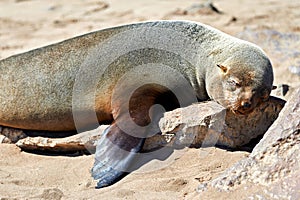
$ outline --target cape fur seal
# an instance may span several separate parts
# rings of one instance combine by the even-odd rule
[[[98,187],[104,187],[115,182],[132,169],[131,165],[134,163],[146,137],[159,131],[155,125],[164,111],[187,105],[197,101],[214,100],[238,114],[246,114],[252,111],[259,102],[267,100],[271,91],[273,82],[273,73],[271,63],[263,51],[255,45],[235,38],[204,24],[186,21],[155,21],[126,25],[102,30],[77,37],[55,44],[10,57],[0,62],[0,124],[5,126],[24,129],[55,131],[63,131],[91,129],[101,123],[110,122],[111,126],[107,129],[97,145],[95,165],[92,170],[93,177],[98,180]],[[163,109],[156,105],[163,105]]]

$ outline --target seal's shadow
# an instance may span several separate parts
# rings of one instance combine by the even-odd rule
[[[158,148],[154,150],[148,151],[144,151],[140,152],[138,156],[135,157],[134,162],[132,162],[132,164],[129,169],[129,171],[134,171],[140,168],[148,163],[155,160],[162,161],[161,163],[155,164],[157,165],[152,167],[156,169],[166,166],[171,161],[167,161],[167,160],[174,152],[176,148],[170,146],[166,146],[164,147]]]

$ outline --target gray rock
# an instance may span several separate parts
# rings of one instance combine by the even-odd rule
[[[210,102],[194,104],[190,106],[183,108],[179,108],[169,112],[165,113],[163,118],[160,120],[159,125],[161,131],[163,135],[170,134],[174,134],[174,137],[172,139],[172,143],[176,145],[183,145],[187,146],[192,144],[193,145],[201,144],[205,140],[206,144],[212,146],[216,144],[221,132],[224,126],[225,122],[226,109],[217,103],[212,101]]]
[[[295,85],[293,86],[285,84],[278,84],[276,89],[274,89],[271,91],[271,95],[282,99],[286,100],[290,99],[291,96],[300,85],[299,86]]]
[[[223,12],[218,9],[211,1],[206,1],[208,2],[201,3],[197,3],[193,4],[190,6],[184,9],[178,9],[171,14],[180,15],[193,15],[202,14],[206,15],[219,14],[223,14]]]
[[[275,90],[272,90],[272,94],[279,97],[284,97],[286,95],[289,90],[290,86],[286,84],[279,84]]]
[[[0,127],[0,144],[3,143],[14,143],[21,139],[26,138],[27,136],[24,132],[24,131],[17,129],[9,128],[1,126]]]
[[[199,103],[183,108],[179,108],[165,113],[159,124],[162,134],[153,136],[147,139],[143,147],[143,151],[151,151],[166,145],[204,147],[218,145],[235,148],[249,143],[251,139],[263,134],[277,117],[285,102],[285,101],[271,96],[269,101],[263,103],[259,106],[250,114],[246,116],[238,116],[227,110],[217,103],[212,101]],[[107,126],[103,125],[96,129],[67,137],[60,135],[64,138],[51,138],[47,132],[38,132],[14,129],[10,128],[4,128],[0,129],[0,134],[6,135],[1,143],[6,143],[5,139],[11,142],[17,142],[17,145],[24,150],[36,150],[60,152],[84,150],[87,149],[94,152],[96,140],[100,138],[103,131]],[[36,137],[27,137],[28,134]],[[42,133],[44,137],[40,137]]]
[[[185,8],[186,14],[211,14],[215,13],[219,14],[223,14],[223,12],[222,12],[217,8],[216,7],[212,2],[208,1],[204,3],[199,3],[191,5],[191,6],[186,9]]]
[[[210,182],[208,185],[223,190],[231,190],[243,183],[254,184],[258,184],[263,186],[267,186],[268,190],[260,191],[266,196],[279,199],[296,199],[300,197],[299,188],[300,190],[300,144],[300,87],[293,94],[280,113],[277,120],[274,123],[268,130],[261,141],[255,147],[249,157],[237,163],[218,178]]]
[[[289,71],[294,74],[298,74],[296,75],[300,76],[300,66],[289,66]]]

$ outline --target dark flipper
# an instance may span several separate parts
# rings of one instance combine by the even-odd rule
[[[131,165],[144,143],[145,138],[137,138],[129,135],[120,130],[116,124],[112,124],[111,126],[107,128],[101,138],[98,142],[96,151],[95,156],[95,161],[94,166],[92,169],[92,175],[95,179],[99,181],[96,188],[101,188],[112,184],[116,182],[128,174],[132,170]]]
[[[159,132],[158,121],[162,117],[165,110],[164,108],[173,109],[177,104],[177,99],[175,98],[173,93],[168,92],[168,89],[159,85],[146,84],[135,90],[129,87],[132,90],[124,89],[117,92],[116,103],[112,105],[115,112],[114,119],[114,123],[107,129],[105,131],[98,143],[95,156],[96,160],[92,172],[93,177],[97,180],[99,180],[97,187],[100,188],[110,185],[117,181],[128,173],[137,169],[150,159],[152,155],[148,156],[139,152],[143,146],[145,139],[146,138]],[[127,95],[125,94],[131,94],[130,90],[134,91],[131,96],[129,103],[124,100]],[[130,105],[127,107],[124,105]]]

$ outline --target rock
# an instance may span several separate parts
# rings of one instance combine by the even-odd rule
[[[84,132],[74,135],[68,137],[60,138],[53,138],[37,136],[38,137],[27,137],[23,139],[18,140],[16,144],[19,147],[24,150],[31,151],[35,150],[53,152],[67,152],[80,151],[84,151],[88,150],[90,152],[94,152],[96,148],[96,143],[101,137],[102,132],[109,126],[107,125],[101,125],[96,129]],[[160,147],[167,144],[167,140],[164,138],[168,138],[160,135],[156,135],[146,140],[143,149],[145,151],[149,151]],[[30,132],[31,135],[33,133],[29,131],[26,133]],[[1,137],[0,140],[1,142]]]
[[[267,186],[267,189],[261,191],[261,195],[279,199],[299,199],[300,195],[300,131],[300,88],[297,88],[280,113],[277,119],[268,130],[262,139],[253,150],[249,157],[237,163],[218,178],[211,181],[208,185],[221,190],[232,190],[238,185],[247,183],[249,184],[256,185]],[[203,184],[199,187],[203,189]]]
[[[278,97],[284,97],[287,93],[289,90],[290,86],[286,84],[279,84],[275,90],[272,90],[272,94]]]
[[[198,144],[199,141],[201,145],[204,139],[210,147],[215,145],[224,125],[225,117],[226,113],[226,109],[217,103],[210,101],[212,102],[199,103],[183,108],[179,108],[169,112],[165,113],[163,118],[160,120],[159,125],[162,135],[170,134],[174,134],[174,136],[171,140],[173,144],[186,146]],[[205,140],[205,138],[208,132],[210,133],[209,139]]]
[[[288,68],[290,72],[299,76],[300,76],[300,66],[289,66],[289,68]]]
[[[59,138],[37,137],[27,137],[18,141],[16,144],[19,147],[24,150],[36,150],[43,151],[60,152],[64,152],[81,151],[88,150],[92,153],[95,149],[96,144],[97,140],[101,137],[101,133],[108,127],[107,125],[103,125],[101,126],[100,126],[96,129],[89,131],[83,132],[78,134],[63,138]]]
[[[277,117],[285,102],[286,101],[270,96],[270,100],[261,104],[250,114],[246,116],[235,115],[214,101],[197,103],[184,108],[179,108],[165,113],[159,124],[162,134],[153,136],[147,139],[143,147],[143,151],[151,151],[167,145],[200,147],[213,146],[218,145],[233,148],[238,148],[248,143],[253,139],[263,134]],[[88,150],[94,153],[96,141],[100,138],[102,133],[108,126],[102,125],[96,129],[67,137],[59,138],[51,138],[45,133],[7,128],[5,128],[6,132],[18,133],[14,139],[11,135],[10,137],[13,142],[19,141],[15,144],[24,150],[36,150],[58,152],[67,152]],[[41,133],[45,137],[27,137],[27,135],[36,136]],[[63,133],[57,134],[63,136]]]
[[[236,115],[230,111],[224,108],[215,102],[210,102],[194,104],[185,108],[181,108],[165,113],[163,118],[160,120],[159,125],[163,135],[166,134],[176,134],[173,143],[177,144],[196,146],[196,147],[203,146],[212,146],[217,145],[234,148],[240,147],[248,143],[253,139],[265,133],[269,127],[275,120],[284,105],[285,101],[274,97],[270,97],[270,100],[259,105],[253,112],[248,115]]]
[[[276,89],[273,89],[271,93],[271,95],[285,100],[288,100],[294,92],[300,85],[298,86],[293,86],[285,84],[278,84]]]
[[[178,9],[172,13],[170,14],[181,15],[193,15],[202,14],[206,15],[219,14],[223,14],[223,12],[218,9],[212,2],[208,1],[204,3],[197,3],[192,5],[185,9]]]
[[[23,138],[24,138],[28,136],[24,133],[25,132],[19,129],[16,129],[0,126],[0,144],[3,143],[14,143]]]
[[[3,143],[9,143],[7,144],[12,143],[10,139],[3,135],[0,135],[0,144]]]
[[[209,2],[194,4],[186,9],[185,10],[187,14],[211,14],[215,13],[219,14],[223,14],[224,13],[220,11],[212,2],[208,1]]]

